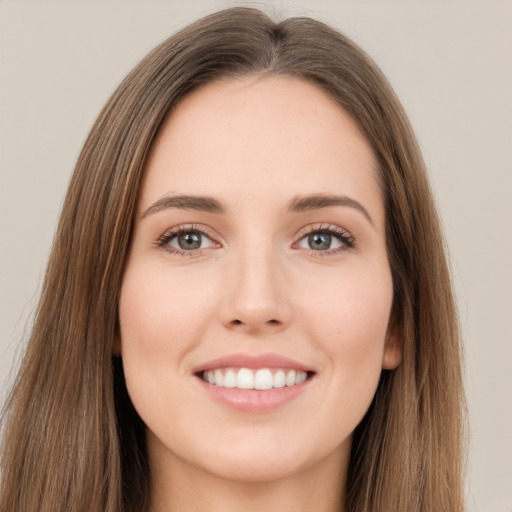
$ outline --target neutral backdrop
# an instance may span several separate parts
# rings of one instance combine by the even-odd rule
[[[279,15],[304,14],[316,17],[341,29],[367,50],[384,70],[401,99],[416,130],[435,189],[450,250],[464,336],[471,437],[468,477],[469,512],[512,512],[512,80],[512,2],[508,0],[414,1],[270,0],[266,2],[235,2],[239,5],[254,5]],[[227,1],[105,1],[101,2],[0,0],[0,382],[3,402],[26,338],[65,189],[81,146],[99,110],[120,80],[150,49],[180,27],[216,9],[235,4]]]

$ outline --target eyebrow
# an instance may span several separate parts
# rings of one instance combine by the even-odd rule
[[[356,200],[346,196],[330,195],[321,195],[296,196],[291,200],[288,207],[288,211],[296,212],[300,212],[319,209],[334,206],[345,206],[353,208],[357,210],[374,226],[373,220],[364,206]]]
[[[225,212],[225,208],[220,201],[214,198],[206,196],[184,195],[177,195],[175,196],[166,196],[162,197],[145,210],[141,217],[141,219],[160,211],[171,208],[200,211],[210,213],[220,214]]]
[[[210,213],[220,214],[225,213],[226,209],[220,201],[210,196],[182,195],[168,195],[159,199],[145,210],[140,219],[142,219],[150,215],[166,209],[174,208],[178,209],[199,211]],[[345,196],[317,194],[316,195],[300,196],[296,196],[289,202],[287,210],[290,212],[301,212],[320,209],[335,206],[347,206],[355,209],[362,213],[371,224],[374,225],[372,218],[362,204],[352,198]]]

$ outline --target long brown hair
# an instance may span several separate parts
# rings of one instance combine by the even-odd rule
[[[396,371],[384,371],[373,403],[355,433],[348,475],[346,512],[458,512],[463,510],[462,461],[462,422],[463,398],[458,327],[440,227],[420,151],[404,111],[384,76],[367,55],[347,38],[320,22],[306,18],[293,18],[277,23],[256,9],[231,8],[201,19],[162,43],[137,65],[111,97],[93,127],[81,153],[66,196],[27,350],[4,414],[0,508],[3,512],[91,512],[139,512],[147,509],[150,481],[143,426],[126,393],[121,360],[113,354],[118,335],[118,297],[136,209],[140,182],[148,152],[166,116],[180,99],[202,84],[222,78],[249,74],[294,76],[313,83],[332,96],[357,121],[376,155],[386,211],[387,244],[394,285],[393,320],[403,336],[403,362]]]

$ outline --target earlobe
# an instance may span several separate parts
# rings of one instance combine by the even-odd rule
[[[382,368],[388,370],[394,370],[399,366],[402,360],[403,352],[403,343],[400,330],[394,321],[391,321],[387,332],[383,356]]]

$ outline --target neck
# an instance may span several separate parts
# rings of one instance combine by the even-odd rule
[[[166,461],[152,459],[151,464],[152,486],[150,512],[189,512],[200,510],[204,512],[232,512],[237,511],[251,512],[292,510],[296,512],[343,512],[347,463],[340,464],[339,455],[321,462],[313,467],[276,480],[255,482],[228,480],[205,472],[195,467],[181,463],[173,464]]]

